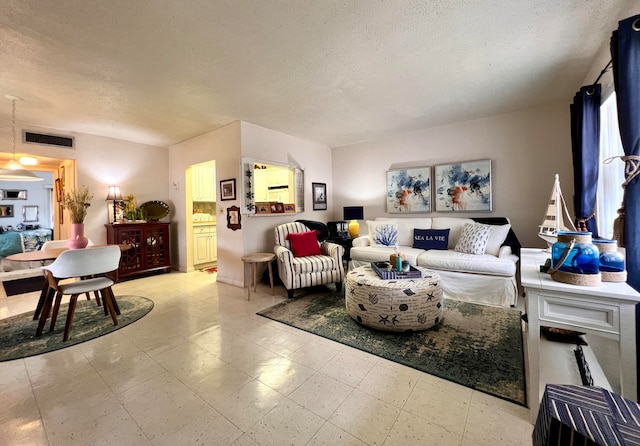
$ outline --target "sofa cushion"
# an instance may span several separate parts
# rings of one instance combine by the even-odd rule
[[[359,247],[353,246],[350,251],[350,256],[352,260],[367,262],[381,262],[390,260],[390,256],[396,252],[395,247],[375,246],[361,246]],[[423,249],[413,248],[406,246],[399,246],[399,251],[406,261],[407,260],[412,265],[416,265],[418,256],[425,252]]]
[[[431,229],[432,225],[431,224],[432,220],[430,217],[412,218],[414,217],[406,218],[398,218],[376,217],[375,221],[387,221],[396,222],[398,226],[398,245],[403,246],[412,246],[413,244],[414,228],[424,229]]]
[[[451,250],[444,251],[436,250],[423,251],[417,258],[417,265],[428,268],[458,272],[503,276],[514,276],[516,272],[517,256],[511,256],[507,258],[499,258],[489,254],[479,255],[463,253]]]
[[[398,243],[398,227],[396,222],[386,221],[367,221],[367,226],[368,226],[370,242],[372,246],[396,246]]]
[[[487,244],[491,230],[491,226],[478,223],[465,223],[462,234],[455,247],[455,251],[465,253],[481,255],[485,253]]]
[[[511,224],[506,224],[504,225],[491,225],[491,232],[488,239],[486,248],[485,253],[494,255],[498,256],[501,247],[505,241],[508,235],[511,228]]]
[[[413,248],[444,250],[448,249],[449,229],[414,229]]]
[[[467,218],[453,217],[434,217],[432,221],[431,229],[450,229],[448,249],[454,249],[462,233],[465,223],[475,223],[472,219]]]
[[[291,233],[287,234],[286,239],[290,241],[291,245],[291,249],[295,257],[301,257],[317,255],[321,255],[322,251],[318,243],[316,230],[298,233]]]

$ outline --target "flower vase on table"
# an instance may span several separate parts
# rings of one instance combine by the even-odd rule
[[[91,204],[91,200],[93,196],[85,186],[79,189],[65,193],[63,203],[65,208],[69,210],[71,221],[70,232],[70,237],[67,241],[67,247],[70,249],[81,249],[86,247],[88,243],[88,239],[84,235],[84,220],[87,214],[87,210]]]
[[[82,249],[86,247],[88,243],[88,239],[84,235],[84,223],[71,223],[71,233],[70,237],[67,241],[67,247],[70,249]]]

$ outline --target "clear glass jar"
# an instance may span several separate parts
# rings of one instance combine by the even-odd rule
[[[623,254],[618,251],[617,242],[616,240],[601,239],[594,239],[593,242],[599,250],[599,263],[601,272],[621,272],[625,271],[625,260]]]
[[[558,231],[558,241],[552,245],[552,268],[555,268],[560,262],[572,240],[576,242],[561,265],[557,270],[562,272],[586,275],[599,274],[599,253],[598,249],[592,242],[592,232]]]

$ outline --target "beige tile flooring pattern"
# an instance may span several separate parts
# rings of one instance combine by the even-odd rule
[[[139,321],[106,336],[65,349],[33,357],[0,363],[0,445],[232,445],[236,446],[327,445],[440,445],[489,446],[531,444],[532,425],[528,421],[528,409],[261,317],[254,313],[286,299],[286,291],[281,286],[273,297],[268,286],[261,284],[249,302],[243,289],[215,282],[215,275],[199,272],[151,276],[116,284],[114,293],[147,296],[156,303],[152,312]],[[37,292],[0,299],[0,318],[34,310]]]

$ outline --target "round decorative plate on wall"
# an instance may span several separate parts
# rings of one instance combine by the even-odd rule
[[[170,210],[169,205],[161,201],[155,200],[146,202],[141,205],[140,208],[143,209],[149,221],[157,221],[163,218],[169,214]]]

